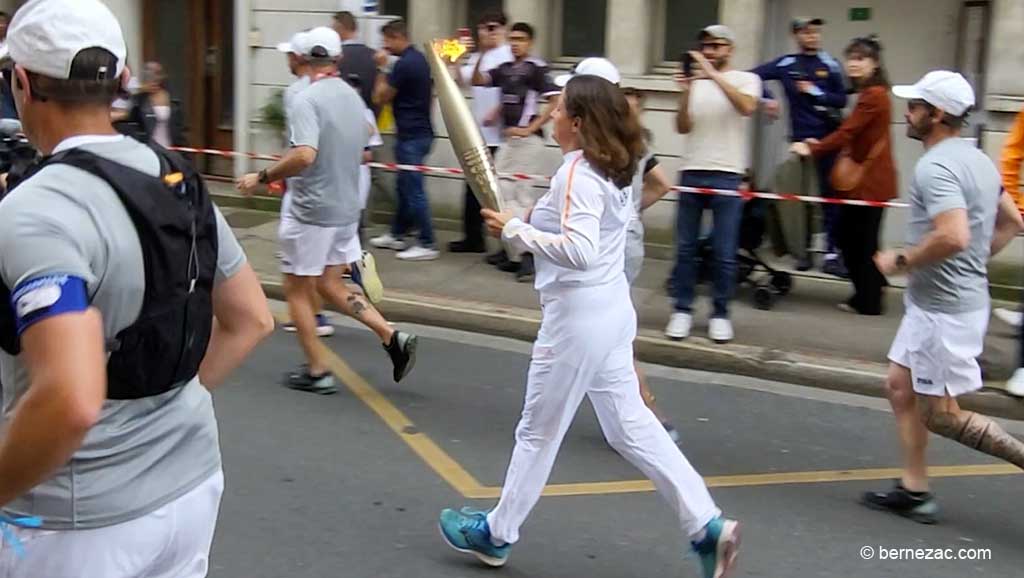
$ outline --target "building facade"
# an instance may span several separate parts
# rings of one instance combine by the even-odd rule
[[[795,15],[825,18],[825,49],[838,56],[850,38],[875,32],[884,44],[886,63],[893,83],[910,83],[934,68],[958,69],[971,80],[979,94],[979,109],[972,119],[971,134],[992,157],[997,158],[1013,116],[1024,104],[1024,0],[858,0],[854,3],[826,0],[389,0],[105,0],[120,18],[129,42],[129,65],[137,69],[144,60],[160,60],[171,75],[172,91],[185,102],[192,144],[261,152],[278,152],[282,146],[280,132],[262,123],[262,106],[291,81],[283,58],[273,47],[299,29],[330,24],[332,14],[342,8],[360,14],[365,4],[378,4],[379,14],[406,17],[415,42],[455,36],[458,27],[472,26],[483,11],[501,7],[512,21],[529,21],[538,32],[537,53],[558,68],[569,68],[584,55],[603,55],[614,61],[624,74],[624,84],[650,91],[643,122],[653,132],[655,149],[666,169],[675,169],[684,138],[673,131],[677,91],[671,78],[680,52],[694,46],[697,30],[716,21],[732,26],[739,39],[734,64],[743,69],[793,49],[788,23]],[[770,124],[760,122],[754,147],[758,175],[766,174],[785,152],[786,119]],[[428,186],[437,219],[456,221],[461,207],[461,182],[432,176]],[[903,191],[921,145],[904,137],[903,106],[896,104],[892,127]],[[664,203],[647,215],[655,244],[671,244],[672,205]],[[439,166],[456,166],[439,113],[435,123],[438,139],[427,162]],[[891,211],[884,229],[887,243],[900,242],[904,221],[900,211]],[[385,16],[360,20],[371,44]],[[227,174],[246,167],[211,160],[205,170]],[[552,169],[560,158],[553,142],[548,141]],[[20,2],[8,0],[0,4],[13,11]]]

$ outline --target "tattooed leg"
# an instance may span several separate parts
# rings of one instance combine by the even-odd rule
[[[341,266],[331,266],[326,269],[324,274],[317,281],[317,289],[321,296],[333,304],[341,311],[357,320],[375,332],[384,344],[389,344],[394,330],[377,310],[362,297],[351,292],[341,278]]]
[[[930,398],[926,396],[919,396],[919,404],[922,420],[930,431],[981,452],[1004,460],[1024,469],[1024,443],[1008,433],[993,420],[984,415],[962,410],[952,399]]]

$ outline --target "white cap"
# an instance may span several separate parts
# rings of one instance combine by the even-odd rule
[[[277,50],[283,53],[290,53],[298,55],[303,55],[306,51],[306,32],[298,32],[291,37],[289,41],[281,43],[277,45]]]
[[[316,58],[336,58],[341,55],[342,51],[341,39],[337,32],[331,28],[322,26],[311,29],[304,36],[305,45],[302,54],[304,56]]]
[[[974,90],[963,76],[954,72],[941,70],[930,72],[914,85],[906,85],[894,86],[892,90],[897,97],[910,100],[922,100],[943,111],[953,116],[963,116],[969,109],[975,105],[975,97]]]
[[[589,75],[601,77],[615,85],[620,83],[621,77],[617,67],[610,61],[604,58],[596,57],[582,59],[568,74],[561,75],[555,78],[554,82],[557,87],[565,87],[570,80],[576,76]]]
[[[699,36],[702,39],[708,37],[726,40],[735,45],[736,38],[734,32],[727,26],[719,24],[716,24],[705,27],[701,32]]]
[[[101,48],[111,52],[116,59],[116,70],[106,72],[106,78],[113,78],[121,74],[125,66],[127,50],[121,27],[117,19],[107,6],[98,0],[31,0],[16,12],[8,30],[7,41],[10,56],[15,63],[35,73],[57,79],[69,79],[72,74],[72,64],[75,58],[82,50],[90,48]],[[100,77],[104,70],[76,71],[75,77],[90,80]]]

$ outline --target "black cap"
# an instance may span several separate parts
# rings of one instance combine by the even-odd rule
[[[113,79],[117,75],[118,65],[118,59],[114,54],[102,48],[92,47],[81,50],[72,61],[68,77],[69,80],[97,81],[104,81]]]
[[[822,26],[826,24],[825,20],[820,18],[807,18],[797,17],[792,22],[792,31],[795,33],[811,25]]]

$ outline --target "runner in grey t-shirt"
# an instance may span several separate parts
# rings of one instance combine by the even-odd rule
[[[209,392],[194,378],[188,385],[156,397],[124,401],[106,401],[99,420],[74,456],[47,480],[5,507],[7,514],[41,516],[46,529],[87,529],[124,522],[161,506],[188,491],[220,470],[217,427]],[[50,274],[72,275],[85,279],[92,305],[102,313],[105,337],[109,341],[134,322],[142,305],[145,282],[142,255],[134,225],[113,190],[104,180],[71,166],[58,164],[47,167],[15,190],[0,205],[0,274],[8,288]],[[79,148],[154,176],[159,174],[158,158],[148,147],[126,137],[94,138]],[[32,383],[21,359],[1,352],[4,414],[9,417]],[[246,263],[247,258],[218,210],[218,276],[222,280],[236,275]]]
[[[214,212],[218,252],[213,256],[205,238],[197,243],[195,271],[216,271],[210,296],[204,287],[192,297],[200,307],[212,306],[212,334],[199,368],[167,392],[161,382],[124,384],[121,370],[108,373],[108,355],[120,344],[128,366],[152,360],[198,353],[178,342],[186,333],[170,328],[162,336],[173,342],[146,352],[130,343],[123,332],[154,305],[145,301],[147,274],[163,274],[165,266],[147,272],[140,235],[126,207],[108,181],[78,168],[52,161],[0,200],[0,277],[9,294],[1,328],[6,353],[1,356],[4,433],[0,438],[0,506],[7,518],[38,517],[41,528],[4,526],[4,542],[22,543],[23,552],[3,544],[0,573],[7,578],[134,578],[140,576],[205,577],[223,487],[217,429],[209,389],[220,384],[274,325],[258,280],[222,216]],[[20,8],[11,25],[7,43],[21,81],[13,84],[13,95],[29,138],[44,156],[78,148],[124,168],[110,171],[115,179],[134,171],[152,176],[152,189],[138,193],[172,196],[173,172],[164,173],[156,152],[117,133],[111,125],[109,106],[125,79],[126,48],[116,17],[98,0],[32,0]],[[191,253],[170,241],[174,233],[145,238],[170,252],[171,262],[188,262]],[[132,385],[145,397],[112,400]],[[140,223],[161,218],[140,207]],[[62,51],[52,48],[74,38]]]
[[[961,138],[961,132],[974,101],[974,90],[960,74],[946,71],[931,72],[915,85],[894,87],[894,95],[908,100],[907,135],[922,142],[926,152],[916,166],[911,187],[907,247],[877,254],[874,261],[882,275],[906,274],[910,280],[905,300],[905,313],[888,355],[890,361],[886,389],[897,422],[904,459],[902,474],[894,489],[863,494],[863,502],[871,508],[890,511],[922,523],[935,523],[938,505],[929,490],[926,455],[929,431],[1024,468],[1024,444],[1003,430],[998,423],[983,415],[961,409],[956,398],[981,389],[983,385],[977,359],[982,352],[989,317],[988,302],[987,262],[1024,228],[1024,224],[1010,195],[1001,190],[1000,178],[991,160]],[[869,66],[881,64],[865,57]]]
[[[362,153],[370,136],[362,111],[364,106],[358,93],[336,75],[316,80],[296,95],[288,112],[291,147],[307,146],[315,148],[318,154],[313,164],[297,176],[289,180],[292,214],[299,222],[324,227],[338,227],[358,223],[362,210],[359,194],[359,172],[362,161]]]
[[[358,228],[362,205],[359,190],[359,177],[363,153],[371,131],[363,113],[365,106],[358,93],[338,77],[337,60],[341,55],[341,41],[334,29],[318,27],[302,34],[302,59],[307,63],[310,85],[295,96],[288,111],[290,147],[281,160],[257,173],[245,175],[238,180],[237,189],[249,195],[262,185],[283,178],[289,178],[291,212],[281,220],[279,231],[286,296],[294,325],[307,362],[284,377],[283,384],[293,389],[322,394],[334,394],[337,390],[336,382],[318,345],[314,295],[319,295],[375,332],[393,363],[393,378],[397,383],[406,376],[415,363],[416,337],[393,328],[364,296],[353,293],[341,279],[343,270],[354,262],[367,287],[366,273],[371,256],[363,254],[359,241]]]
[[[951,209],[962,209],[966,211],[970,236],[967,248],[945,260],[915,269],[909,277],[908,296],[915,305],[927,311],[956,313],[988,309],[990,300],[988,287],[987,266],[1001,189],[1001,177],[990,158],[970,143],[960,138],[950,138],[932,147],[917,163],[910,187],[910,215],[907,225],[907,244],[916,246],[934,229],[933,218]]]

